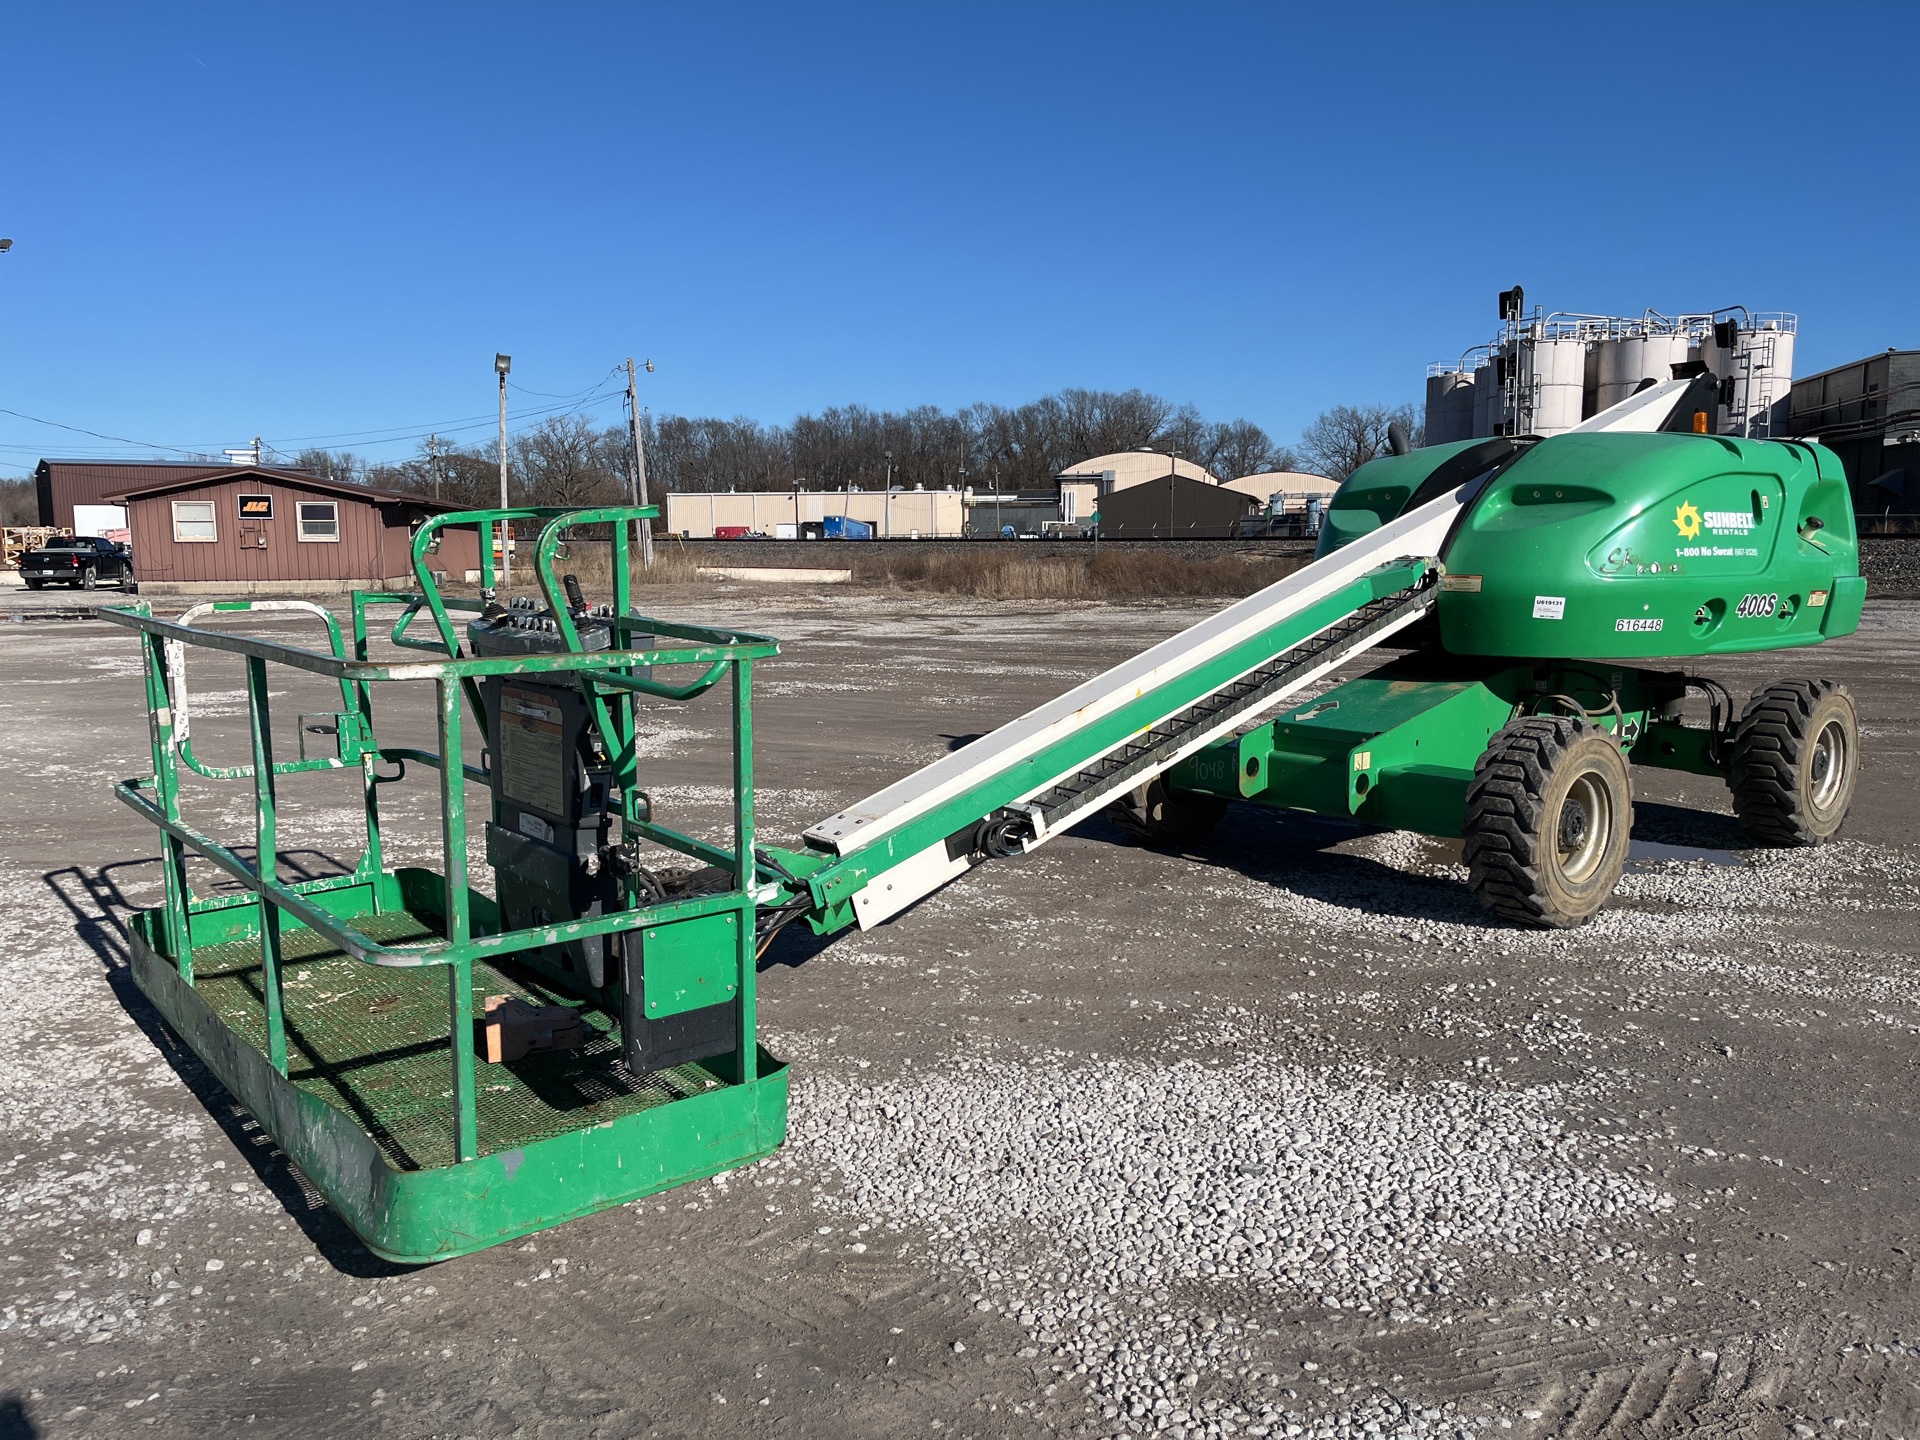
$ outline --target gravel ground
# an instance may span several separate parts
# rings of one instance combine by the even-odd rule
[[[0,863],[12,998],[0,1023],[0,1435],[259,1433],[981,1435],[1920,1435],[1914,1036],[1920,1029],[1920,901],[1911,797],[1920,774],[1920,606],[1880,603],[1853,640],[1714,668],[1737,689],[1780,674],[1833,674],[1861,698],[1869,775],[1845,838],[1816,852],[1746,851],[1719,786],[1684,776],[1639,777],[1635,860],[1613,908],[1580,932],[1541,936],[1491,926],[1465,891],[1457,843],[1238,810],[1189,854],[1142,848],[1097,821],[1027,859],[983,868],[883,929],[823,943],[783,935],[761,977],[769,1045],[795,1062],[792,1141],[768,1162],[433,1269],[400,1269],[365,1254],[126,982],[122,915],[156,893],[152,838],[106,791],[145,764],[135,647],[111,626],[50,619],[0,627],[0,714],[9,742]],[[738,590],[687,598],[688,618],[745,620],[789,642],[757,683],[763,833],[778,839],[1198,616],[1199,606],[1100,607],[1065,624],[1050,608]],[[647,741],[657,804],[715,828],[724,818],[723,711],[701,704],[664,714]],[[296,787],[284,842],[316,868],[343,849],[355,811],[319,784]],[[239,675],[195,671],[207,749],[238,748]],[[409,783],[392,798],[398,864],[430,857],[432,792]],[[200,818],[245,833],[243,796],[196,792]],[[425,704],[394,710],[398,744],[425,734]]]
[[[1903,537],[1865,537],[1861,543],[1861,568],[1868,581],[1870,594],[1891,597],[1920,598],[1920,536]]]

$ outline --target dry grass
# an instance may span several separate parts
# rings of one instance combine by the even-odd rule
[[[1000,600],[1124,600],[1247,595],[1279,579],[1298,562],[1249,554],[1202,560],[1138,551],[1094,553],[1089,545],[1086,554],[1029,554],[1016,547],[988,552],[973,548],[942,554],[875,555],[869,565],[856,565],[855,581],[898,590],[955,594]]]
[[[707,585],[713,583],[695,573],[698,562],[677,540],[656,538],[653,566],[641,568],[636,545],[631,556],[631,577],[634,587]],[[575,574],[591,599],[603,601],[612,588],[612,556],[610,543],[602,541],[569,541],[567,557],[556,560],[555,569],[557,575]]]
[[[1247,595],[1275,581],[1301,563],[1294,557],[1242,552],[1205,560],[1139,549],[1122,551],[1079,545],[1066,554],[1054,547],[1005,546],[961,546],[945,553],[918,548],[908,553],[879,544],[851,548],[855,588],[963,596],[1004,601],[1065,600],[1110,601]],[[718,582],[697,573],[698,567],[718,562],[671,537],[656,538],[654,567],[643,571],[634,558],[634,587],[714,587]],[[611,588],[611,548],[604,541],[575,540],[555,570],[576,575],[592,600],[605,599]],[[848,564],[844,554],[836,554],[835,563]]]

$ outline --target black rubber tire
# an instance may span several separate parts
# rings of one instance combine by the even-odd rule
[[[1631,782],[1625,759],[1613,737],[1580,718],[1538,715],[1512,721],[1495,735],[1478,761],[1467,795],[1463,836],[1470,884],[1483,907],[1510,922],[1536,928],[1569,928],[1583,923],[1606,904],[1623,873],[1632,823]]]
[[[24,582],[25,588],[32,591],[37,591],[43,588],[46,582],[42,579],[26,579]]]
[[[1857,784],[1860,750],[1857,711],[1846,687],[1830,680],[1779,681],[1755,691],[1732,733],[1728,781],[1735,812],[1751,837],[1759,844],[1780,847],[1817,845],[1835,837],[1844,823]]]
[[[97,571],[92,567],[84,567],[76,583],[76,588],[87,591],[91,591],[97,588]]]
[[[1203,840],[1225,815],[1228,802],[1218,797],[1169,789],[1162,777],[1156,777],[1114,803],[1110,809],[1117,823],[1153,844],[1190,845]]]

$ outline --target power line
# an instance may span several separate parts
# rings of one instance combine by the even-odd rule
[[[497,415],[465,423],[443,423],[432,427],[360,442],[364,448],[372,449],[425,439],[430,434],[448,435],[494,428],[497,423]],[[611,390],[577,404],[552,406],[520,412],[515,422],[531,421],[562,414],[579,413],[622,397],[623,391]],[[531,427],[518,422],[511,434],[523,434]],[[287,444],[298,444],[301,437],[289,437]]]
[[[284,446],[322,440],[356,440],[365,448],[379,448],[421,440],[432,434],[453,434],[493,427],[497,417],[484,415],[469,422],[445,422],[418,428],[407,427],[286,438]],[[1,406],[0,414],[115,444],[203,459],[221,449],[218,445],[182,446],[110,434],[39,417]],[[534,427],[524,422],[536,421],[559,414],[582,412],[624,397],[624,389],[616,387],[573,403],[556,404],[522,412],[511,435],[523,434]],[[44,446],[0,441],[0,452],[44,455]],[[266,447],[281,455],[291,454],[279,443]],[[107,455],[81,458],[117,459],[121,456]]]
[[[509,388],[519,393],[548,399],[567,400],[575,399],[599,388],[606,380],[620,371],[624,367],[616,365],[605,374],[578,391],[560,394],[531,390],[509,380]]]
[[[107,434],[30,415],[0,406],[0,413],[13,416],[34,423],[111,442],[140,446],[151,449],[166,450],[182,454],[194,454],[193,449]]]
[[[461,427],[472,428],[495,423],[496,416],[490,414],[433,422],[422,422],[355,432],[340,432],[284,437],[289,444],[334,441],[339,442],[360,441],[376,444],[382,437],[401,440],[421,438],[428,434]],[[530,415],[543,415],[567,407],[563,404],[524,412]],[[623,392],[616,389],[605,392],[606,398]],[[559,397],[570,402],[577,396]],[[595,385],[604,384],[606,376]]]

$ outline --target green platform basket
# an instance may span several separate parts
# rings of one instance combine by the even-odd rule
[[[402,1264],[445,1260],[764,1157],[783,1143],[788,1073],[756,1040],[755,977],[761,904],[784,892],[754,844],[750,682],[752,660],[778,653],[770,638],[637,617],[629,606],[628,528],[654,513],[634,507],[485,511],[435,517],[415,537],[416,592],[354,594],[351,645],[330,613],[308,601],[229,601],[190,612],[296,611],[325,625],[327,652],[153,616],[144,601],[102,612],[142,636],[154,774],[118,785],[119,797],[160,829],[165,902],[132,919],[132,972],[141,991],[374,1254]],[[462,754],[470,724],[486,735],[484,680],[525,675],[581,687],[611,761],[624,836],[681,853],[722,878],[695,895],[638,894],[605,913],[511,929],[492,896],[463,883],[469,863],[467,789],[493,777]],[[465,653],[452,614],[481,610],[481,601],[441,596],[426,565],[438,528],[478,523],[484,566],[495,526],[520,518],[542,523],[535,573],[556,616],[567,610],[552,564],[565,534],[586,525],[613,535],[615,646],[589,652],[565,623],[566,646],[551,653],[485,657]],[[554,949],[593,935],[636,944],[641,931],[710,992],[737,996],[729,1053],[636,1074],[625,1066],[618,1011],[579,988],[554,984]],[[673,830],[655,817],[635,765],[635,703],[642,697],[681,703],[724,683],[732,701],[734,806],[728,845]],[[337,771],[364,799],[366,846],[345,874],[292,882],[279,874],[280,776]],[[245,657],[252,764],[209,765],[192,749],[184,657],[190,647]],[[378,793],[411,765],[437,772],[443,869],[384,869]],[[493,995],[576,1008],[586,1043],[494,1064],[479,1059],[475,1022]],[[256,815],[250,845],[215,839],[182,819],[183,772],[252,788]],[[341,710],[322,719],[301,716],[299,759],[276,751],[270,667],[291,667],[338,682]],[[400,681],[434,686],[439,751],[381,746],[374,738],[375,693]],[[369,611],[399,605],[390,640],[433,657],[396,663],[370,659]],[[195,894],[187,881],[189,856],[223,871],[234,893]],[[437,634],[410,633],[424,616]]]

